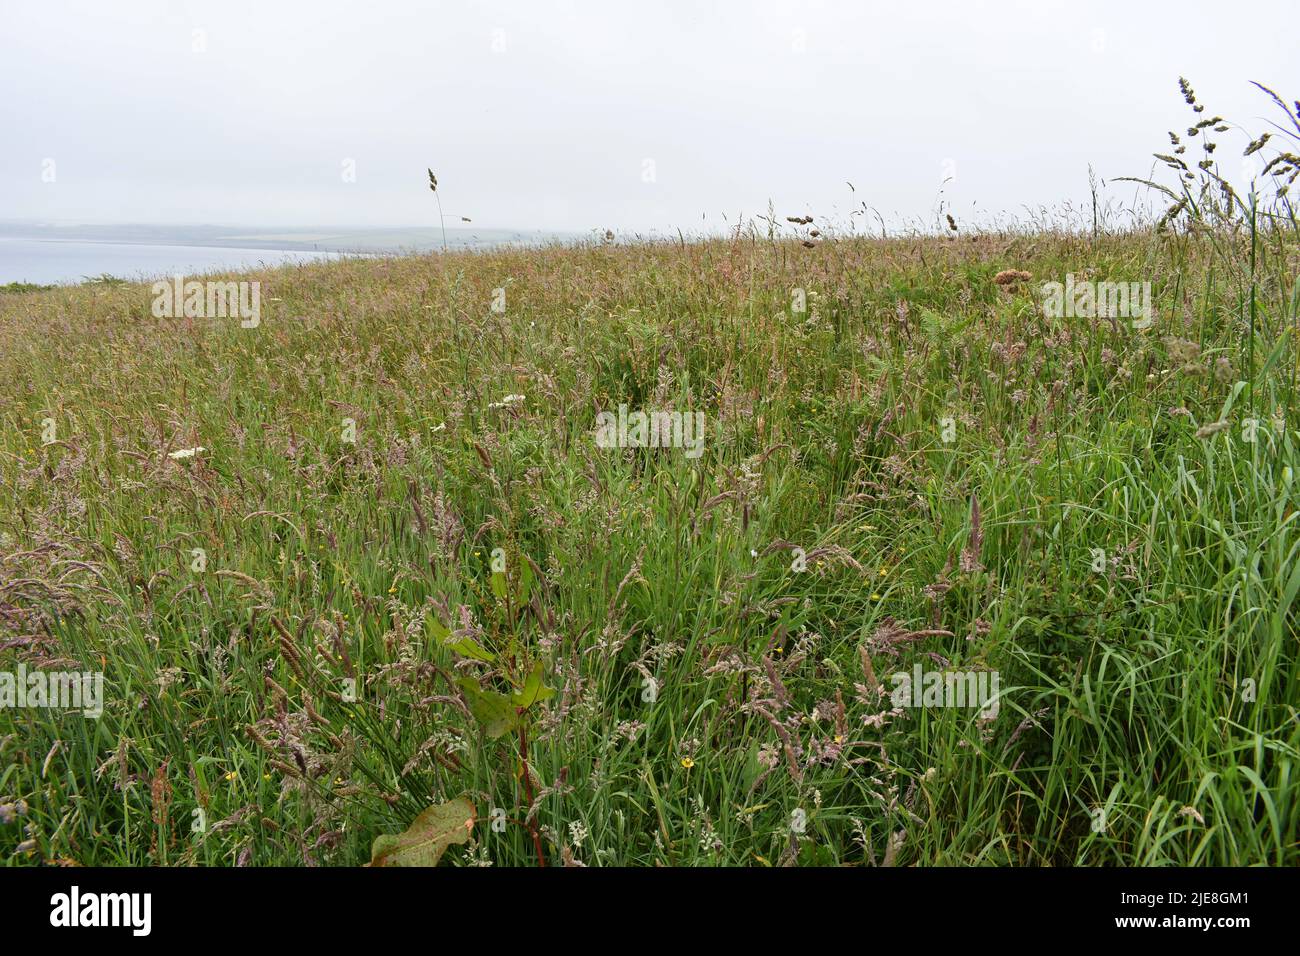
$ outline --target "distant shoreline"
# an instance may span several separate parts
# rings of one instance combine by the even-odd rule
[[[259,229],[238,226],[56,225],[28,222],[0,222],[0,285],[75,285],[106,276],[134,281],[147,281],[180,272],[191,275],[232,271],[265,265],[282,265],[351,257],[374,257],[429,254],[445,249],[441,229],[403,228],[362,230],[289,228]],[[447,229],[445,248],[449,251],[489,250],[509,246],[533,246],[578,238],[575,234],[473,229]]]
[[[39,242],[88,242],[133,245],[179,246],[300,252],[329,252],[367,254],[437,252],[444,247],[444,235],[439,227],[348,228],[344,227],[267,227],[199,225],[91,224],[54,224],[29,221],[0,222],[0,237]],[[456,227],[446,229],[445,244],[448,249],[495,247],[508,244],[531,245],[548,241],[580,238],[578,233],[540,230],[478,229]]]

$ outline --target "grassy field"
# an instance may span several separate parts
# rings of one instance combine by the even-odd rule
[[[456,833],[442,865],[1300,864],[1300,700],[1297,613],[1297,238],[1293,219],[1109,232],[1008,232],[889,240],[808,235],[808,225],[680,244],[605,243],[298,266],[233,278],[261,281],[262,322],[153,317],[149,286],[108,284],[0,294],[0,667],[103,672],[103,716],[49,708],[0,709],[0,858],[10,864],[358,865],[431,804],[472,805],[477,823]],[[1045,315],[1041,284],[1077,280],[1152,282],[1154,322]],[[597,414],[620,406],[704,413],[703,449],[600,447]],[[897,704],[892,675],[915,668],[999,675],[997,711]]]

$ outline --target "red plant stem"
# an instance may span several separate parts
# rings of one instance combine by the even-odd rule
[[[528,763],[528,755],[526,726],[521,719],[519,727],[520,755],[526,795],[531,813],[534,797]],[[533,840],[538,860],[538,866],[544,868],[546,864],[544,853],[535,817],[530,817],[528,821],[528,828]],[[522,707],[519,712],[522,719],[523,711]]]

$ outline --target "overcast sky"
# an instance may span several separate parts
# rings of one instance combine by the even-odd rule
[[[1208,108],[1258,133],[1272,107],[1247,81],[1260,80],[1291,100],[1300,96],[1296,0],[1217,2],[831,2],[647,0],[449,2],[297,0],[4,0],[0,42],[0,217],[91,222],[220,223],[272,226],[437,224],[424,168],[436,171],[449,226],[468,215],[481,227],[697,231],[766,212],[841,214],[863,201],[887,217],[933,217],[942,186],[959,219],[1086,198],[1088,163],[1106,178],[1148,172],[1151,152],[1167,148],[1166,129],[1185,129],[1191,115],[1175,85],[1185,73]]]

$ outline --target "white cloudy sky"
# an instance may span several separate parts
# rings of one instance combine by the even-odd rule
[[[1089,162],[1105,177],[1146,172],[1168,129],[1189,125],[1175,81],[1186,73],[1208,108],[1258,132],[1271,106],[1247,81],[1257,78],[1291,99],[1300,96],[1295,0],[1145,2],[905,0],[896,3],[762,0],[511,0],[446,2],[310,0],[4,0],[0,42],[0,217],[125,222],[279,225],[431,225],[437,214],[424,182],[426,165],[439,173],[446,213],[488,227],[696,231],[765,212],[770,199],[779,214],[847,212],[857,199],[893,217],[933,217],[943,176],[956,173],[943,194],[960,217],[1084,198]],[[355,161],[355,182],[344,181],[345,160]]]

